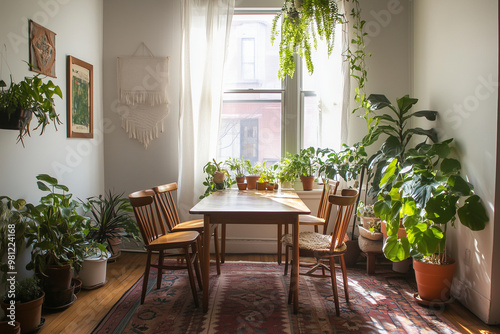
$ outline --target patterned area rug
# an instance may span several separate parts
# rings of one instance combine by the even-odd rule
[[[450,322],[440,315],[440,311],[419,306],[412,300],[416,288],[413,280],[387,272],[368,277],[362,267],[348,268],[350,303],[345,302],[341,276],[338,272],[341,315],[336,317],[330,279],[300,275],[300,295],[299,313],[295,316],[287,302],[287,288],[290,276],[283,276],[283,266],[271,263],[236,262],[223,264],[221,277],[215,274],[215,270],[211,270],[209,310],[205,315],[200,308],[195,308],[186,271],[173,271],[163,275],[161,289],[155,289],[156,273],[151,273],[149,291],[144,304],[140,305],[142,278],[123,296],[94,330],[94,334],[111,333],[167,333],[171,334],[198,333],[208,333],[212,334],[229,333],[247,334],[254,333],[305,333],[309,334],[324,333],[459,333]],[[199,295],[201,306],[201,291]]]

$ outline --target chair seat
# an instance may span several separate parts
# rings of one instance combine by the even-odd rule
[[[199,237],[199,233],[195,231],[188,231],[184,232],[170,233],[163,235],[152,241],[150,243],[147,247],[151,250],[156,250],[165,249],[165,245],[167,245],[171,248],[178,248],[193,243]]]
[[[300,232],[299,235],[299,246],[300,252],[313,252],[319,256],[324,255],[328,255],[345,252],[347,248],[346,244],[344,243],[339,247],[336,248],[333,253],[330,251],[331,235],[325,235],[313,232]],[[282,240],[285,245],[292,247],[293,245],[293,241],[292,234],[287,234],[283,236]]]
[[[193,220],[180,223],[176,225],[172,228],[171,232],[186,231],[195,231],[202,232],[204,228],[204,221],[201,219],[196,219],[198,220]]]
[[[325,220],[324,218],[320,218],[316,216],[312,215],[300,215],[299,218],[299,224],[302,225],[323,225],[325,224]]]

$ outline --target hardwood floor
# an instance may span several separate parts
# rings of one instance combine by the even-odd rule
[[[120,298],[143,274],[146,254],[142,253],[133,253],[123,252],[121,256],[116,262],[108,264],[107,285],[95,290],[83,290],[78,294],[78,298],[72,306],[61,312],[48,314],[44,312],[45,323],[39,334],[71,333],[82,334],[90,333],[99,322]],[[458,303],[452,303],[444,313],[444,316],[457,326],[462,333],[478,333],[482,334],[493,333],[500,333],[500,326],[490,326],[486,325],[474,315]],[[226,254],[226,261],[240,261],[272,262],[276,261],[276,255],[254,254]]]

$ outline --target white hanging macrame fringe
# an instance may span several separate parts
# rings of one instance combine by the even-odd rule
[[[153,107],[149,106],[136,105],[132,106],[124,105],[119,105],[118,109],[120,112],[122,119],[122,127],[128,134],[129,138],[138,140],[147,149],[152,140],[158,138],[160,133],[164,131],[164,120],[168,114],[168,107],[167,103],[162,105],[157,105]]]

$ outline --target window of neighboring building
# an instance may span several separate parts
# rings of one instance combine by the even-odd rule
[[[324,141],[325,132],[322,123],[326,120],[331,121],[331,117],[325,117],[325,109],[322,105],[324,98],[319,98],[317,78],[308,76],[299,69],[293,79],[287,79],[284,83],[277,78],[279,63],[279,40],[272,46],[270,40],[270,33],[275,12],[257,12],[236,11],[232,23],[225,65],[223,103],[219,136],[218,160],[224,160],[229,157],[236,157],[250,160],[253,163],[266,160],[270,163],[278,161],[287,152],[297,152],[300,148],[312,146],[319,147]],[[332,129],[328,136],[338,137],[340,133]],[[330,95],[337,94],[332,91]],[[336,72],[331,74],[337,76]]]

